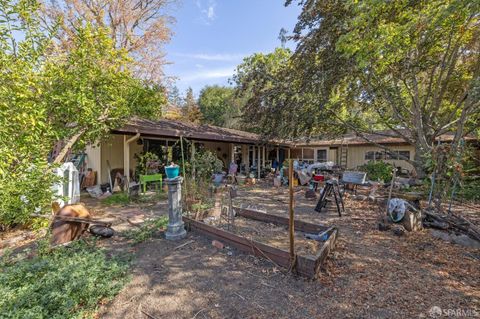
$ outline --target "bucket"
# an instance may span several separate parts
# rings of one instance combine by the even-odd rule
[[[179,176],[179,171],[180,167],[178,166],[166,166],[165,168],[165,172],[167,176],[168,179],[173,179]]]

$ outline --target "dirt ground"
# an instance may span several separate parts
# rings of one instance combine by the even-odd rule
[[[134,228],[148,218],[167,214],[167,206],[165,201],[143,206],[134,205],[105,207],[90,200],[85,202],[94,211],[97,218],[111,220],[119,236],[100,241],[111,251],[128,249],[134,253],[131,281],[113,301],[100,309],[98,318],[334,318],[430,318],[429,311],[434,305],[444,310],[462,311],[464,315],[480,314],[480,251],[449,243],[433,237],[429,229],[399,237],[389,231],[383,232],[377,230],[378,205],[346,198],[346,214],[340,218],[331,203],[328,210],[319,214],[312,210],[317,202],[304,199],[302,190],[296,194],[296,219],[339,227],[339,236],[336,249],[330,257],[326,269],[318,281],[311,281],[290,274],[266,260],[244,254],[229,248],[218,249],[211,245],[211,240],[189,232],[186,239],[176,242],[166,241],[160,233],[147,242],[133,246],[121,235],[123,231]],[[259,186],[240,190],[235,204],[264,210],[273,214],[287,216],[287,190]],[[458,211],[477,221],[480,216],[480,206],[455,207]]]
[[[105,318],[381,318],[400,318],[429,317],[429,311],[434,305],[443,309],[462,310],[464,314],[474,314],[480,310],[480,251],[452,244],[432,237],[428,229],[399,238],[390,232],[377,231],[378,205],[346,199],[347,214],[340,218],[332,206],[326,213],[317,214],[313,209],[315,202],[303,199],[303,192],[297,192],[296,197],[296,218],[306,221],[338,226],[340,233],[336,248],[328,263],[327,269],[319,281],[311,281],[291,275],[265,260],[243,254],[227,248],[220,250],[212,246],[210,240],[191,233],[181,242],[168,242],[160,236],[136,247],[135,265],[130,284],[108,305],[101,309],[98,317]],[[274,214],[287,215],[287,190],[256,187],[240,191],[235,204],[247,206],[254,202],[256,207]],[[479,213],[478,207],[469,207],[476,218]],[[189,242],[186,246],[176,249],[179,245]]]

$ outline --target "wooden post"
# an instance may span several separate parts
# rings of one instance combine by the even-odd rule
[[[290,148],[289,150],[289,187],[289,235],[290,253],[290,257],[291,263],[290,270],[293,271],[295,267],[296,261],[294,241],[294,201],[293,194],[294,196],[293,187],[293,161],[290,156]]]
[[[180,136],[181,152],[182,164],[183,178],[185,182],[184,184],[185,186],[185,199],[188,198],[187,181],[185,169],[184,149],[183,144],[183,136]]]
[[[195,143],[193,140],[191,143],[191,161],[190,159],[192,166],[192,180],[195,180],[195,174],[196,176],[195,167]]]
[[[258,146],[257,149],[258,153],[257,151],[257,179],[260,179],[260,175],[261,171],[260,167],[261,163],[261,157],[260,146]]]
[[[265,168],[266,154],[266,148],[267,147],[263,146],[262,151],[262,167]]]

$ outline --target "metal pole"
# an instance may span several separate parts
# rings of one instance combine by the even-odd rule
[[[292,271],[295,267],[296,258],[295,257],[294,232],[294,201],[293,194],[294,196],[293,185],[293,159],[289,158],[289,234],[290,254],[290,258],[291,264],[290,268]],[[289,151],[289,156],[290,158],[290,149]]]

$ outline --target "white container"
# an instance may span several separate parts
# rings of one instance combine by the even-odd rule
[[[59,206],[62,207],[68,204],[74,204],[80,202],[80,192],[79,175],[78,171],[73,163],[67,162],[60,167],[55,170],[56,175],[62,179],[58,183],[54,184],[52,188],[56,197],[59,198],[55,200],[61,205]]]

